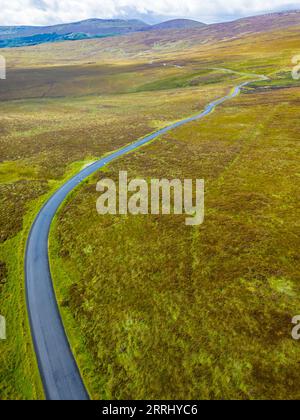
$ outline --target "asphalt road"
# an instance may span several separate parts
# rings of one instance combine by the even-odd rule
[[[227,96],[211,103],[199,114],[175,123],[121,149],[87,167],[67,182],[51,197],[38,214],[32,227],[27,243],[25,261],[25,272],[27,305],[33,341],[46,397],[49,400],[88,400],[89,396],[82,379],[68,341],[60,315],[53,286],[49,265],[48,245],[50,225],[59,207],[70,192],[89,176],[107,164],[172,130],[189,122],[201,119],[212,112],[217,106],[238,95],[242,87],[251,82],[247,82],[238,86]]]

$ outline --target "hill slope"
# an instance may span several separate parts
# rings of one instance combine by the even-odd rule
[[[112,20],[91,19],[79,22],[45,27],[0,27],[0,48],[27,46],[53,42],[108,37],[123,35],[130,35],[130,39],[124,40],[125,44],[142,45],[149,45],[157,43],[184,41],[190,43],[203,43],[212,42],[234,38],[247,34],[257,34],[274,30],[280,30],[300,25],[300,11],[291,11],[262,15],[241,19],[234,21],[209,25],[199,22],[187,19],[181,19],[173,20],[154,25],[150,25],[138,20],[122,20],[118,19]],[[115,41],[119,44],[121,40]]]
[[[154,25],[150,28],[147,29],[154,30],[160,30],[181,29],[187,29],[202,28],[207,26],[206,24],[194,20],[184,19],[175,19],[177,20],[172,20],[164,22]]]
[[[28,27],[24,26],[16,27],[0,27],[0,33],[1,47],[6,47],[23,46],[55,41],[64,40],[100,37],[121,35],[142,30],[148,28],[148,25],[141,21],[137,20],[122,20],[118,19],[112,20],[91,19],[73,23],[42,27]]]
[[[283,12],[254,16],[252,17],[239,19],[235,21],[210,25],[208,28],[210,33],[223,37],[233,36],[237,36],[246,33],[258,33],[265,32],[271,30],[284,29],[293,26],[300,25],[300,11],[292,11],[288,12]]]
[[[72,33],[84,33],[87,35],[106,35],[112,33],[121,34],[139,30],[147,28],[150,25],[138,20],[128,20],[112,19],[108,20],[98,19],[90,19],[72,23],[62,24],[51,26],[18,26],[14,27],[4,26],[0,27],[0,39],[6,39],[20,37],[27,37],[39,34],[44,34],[55,33],[60,35],[64,35]]]

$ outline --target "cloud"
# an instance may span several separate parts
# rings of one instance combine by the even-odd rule
[[[0,25],[43,25],[75,21],[91,18],[131,18],[142,17],[146,20],[151,21],[160,20],[164,18],[184,17],[193,18],[204,21],[208,23],[217,21],[246,16],[267,12],[289,9],[300,9],[300,1],[292,3],[291,0],[190,0],[152,0],[150,3],[149,0],[62,0],[0,0],[0,7],[1,11],[0,20]]]

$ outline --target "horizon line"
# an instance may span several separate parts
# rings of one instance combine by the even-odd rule
[[[260,12],[243,16],[238,16],[234,17],[233,15],[225,15],[219,19],[216,16],[216,21],[208,23],[204,19],[197,17],[185,17],[183,16],[159,18],[156,23],[149,23],[142,18],[137,17],[127,18],[123,18],[118,16],[114,18],[104,18],[92,17],[84,19],[79,20],[63,21],[61,22],[43,25],[30,25],[19,23],[21,24],[7,25],[0,25],[1,28],[5,27],[9,28],[16,27],[30,27],[34,28],[53,27],[63,25],[73,24],[95,20],[100,21],[121,21],[125,22],[134,21],[139,21],[144,24],[150,26],[154,26],[163,23],[179,20],[187,20],[205,24],[208,26],[216,24],[228,23],[254,17],[273,15],[287,13],[300,13],[300,9],[282,9],[284,10],[279,10]],[[214,16],[209,16],[212,18]]]

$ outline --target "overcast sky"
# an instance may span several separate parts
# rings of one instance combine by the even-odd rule
[[[209,23],[262,13],[281,10],[300,9],[300,1],[286,0],[0,0],[0,25],[43,25],[75,21],[91,18],[140,18],[150,23],[180,17],[192,18]]]

